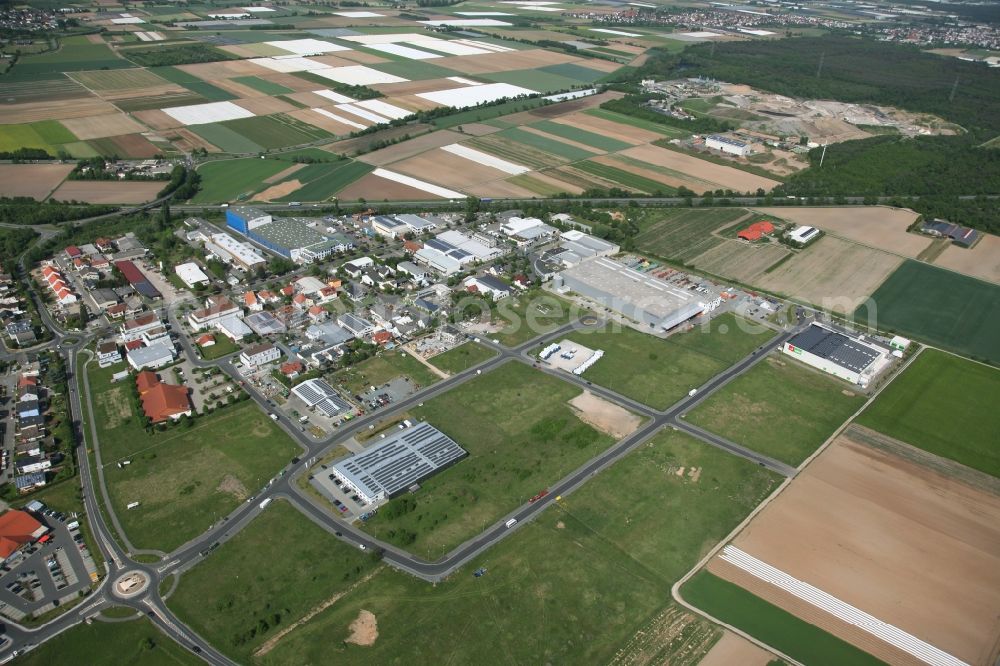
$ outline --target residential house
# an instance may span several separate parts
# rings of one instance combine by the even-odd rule
[[[337,319],[337,323],[343,328],[349,332],[354,336],[360,338],[370,334],[375,331],[375,326],[370,322],[351,313],[343,313]]]
[[[464,281],[464,285],[467,290],[490,295],[495,301],[510,296],[511,292],[510,286],[495,277],[487,275],[469,277]]]
[[[241,309],[224,295],[212,295],[205,300],[205,307],[189,313],[188,320],[193,329],[200,331],[207,327],[216,326],[221,320],[241,313]]]
[[[244,349],[240,356],[241,363],[247,368],[254,369],[275,361],[281,358],[282,354],[281,350],[276,346],[270,343],[261,343]]]
[[[98,344],[96,349],[98,359],[99,367],[104,368],[122,361],[121,354],[117,343],[111,339]]]

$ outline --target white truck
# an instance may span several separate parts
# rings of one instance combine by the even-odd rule
[[[265,499],[259,503],[259,508],[263,510],[264,509],[271,503],[272,499],[273,498],[267,498]]]
[[[513,518],[505,522],[505,525],[508,530],[509,529],[513,527],[517,522],[517,518]]]

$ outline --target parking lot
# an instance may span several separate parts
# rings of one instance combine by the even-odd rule
[[[36,617],[77,598],[98,579],[97,568],[80,533],[78,520],[47,510],[33,514],[51,530],[40,541],[12,555],[0,568],[0,614],[16,621],[27,616]]]
[[[358,500],[353,499],[354,495],[344,490],[330,469],[330,465],[321,465],[314,473],[310,481],[312,486],[334,505],[335,514],[347,521],[351,522],[362,515],[374,510],[373,505],[365,505]]]

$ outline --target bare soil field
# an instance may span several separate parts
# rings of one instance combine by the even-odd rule
[[[906,444],[898,443],[900,454],[889,448],[867,446],[863,432],[851,430],[842,435],[745,528],[733,545],[796,578],[810,584],[969,663],[984,666],[994,664],[1000,653],[1000,495],[938,471],[905,454]],[[807,620],[853,643],[859,640],[850,627],[817,609]],[[893,663],[914,663],[899,651],[871,636],[869,645],[858,645]],[[779,598],[777,587],[761,582],[752,592],[797,614],[809,609],[791,607],[790,595]],[[709,567],[715,574],[732,579],[736,568],[714,559]]]
[[[255,89],[230,79],[219,79],[212,81],[212,85],[224,90],[240,98],[251,98],[264,96],[265,94]]]
[[[738,635],[730,631],[726,630],[720,640],[714,645],[697,666],[766,666],[773,658],[772,654]]]
[[[75,165],[69,164],[0,164],[0,190],[3,196],[12,197],[22,196],[42,200],[47,197],[49,193],[59,185],[72,170]]]
[[[357,64],[371,65],[388,62],[388,59],[377,55],[373,53],[355,50],[339,52],[340,57],[330,55],[318,56],[310,58],[334,67],[341,66],[349,66]]]
[[[413,95],[398,95],[384,99],[389,103],[395,105],[413,112],[423,111],[437,108],[443,105],[431,100],[420,97],[415,94]]]
[[[177,68],[211,83],[219,80],[236,76],[253,75],[268,71],[262,67],[246,60],[232,60],[207,63],[180,65]]]
[[[510,174],[440,150],[431,150],[411,158],[393,163],[392,170],[451,189],[463,190],[467,187],[506,178]]]
[[[949,245],[933,264],[967,274],[1000,285],[1000,237],[992,235],[983,234],[979,242],[971,249],[965,249],[953,244]]]
[[[538,196],[537,193],[506,180],[499,179],[468,186],[463,186],[461,190],[478,197],[492,197],[497,198],[501,197],[528,198]]]
[[[469,123],[460,126],[462,134],[473,136],[483,136],[501,131],[501,128],[479,123]]]
[[[692,156],[651,145],[642,145],[622,151],[620,154],[677,172],[678,175],[691,177],[688,183],[681,183],[699,192],[705,189],[700,183],[709,182],[714,184],[713,189],[728,189],[740,192],[752,192],[760,188],[769,190],[777,186],[779,182],[730,167],[701,160]]]
[[[755,284],[766,269],[791,253],[788,248],[778,243],[751,243],[728,239],[690,261],[697,269],[716,275],[736,280],[745,284]]]
[[[407,126],[389,127],[369,135],[347,139],[323,146],[323,149],[334,153],[352,155],[359,149],[366,150],[369,145],[376,141],[387,141],[398,138],[406,134],[413,136],[425,133],[434,128],[428,124],[417,124]]]
[[[384,199],[395,200],[413,200],[420,201],[435,198],[434,196],[422,190],[388,180],[372,174],[367,174],[337,193],[338,197],[345,203],[354,201],[360,197],[370,202],[376,202]]]
[[[182,123],[159,109],[134,112],[133,116],[154,130],[166,130],[183,127]]]
[[[622,124],[580,113],[575,113],[570,115],[557,118],[555,122],[597,133],[607,137],[635,145],[652,142],[663,137],[654,132],[640,128]]]
[[[436,79],[429,79],[391,83],[378,84],[374,86],[387,97],[396,96],[404,96],[413,95],[430,91],[437,91],[461,88],[465,87],[464,85],[446,78],[438,78]]]
[[[166,183],[161,181],[140,182],[136,181],[129,182],[99,181],[66,181],[53,193],[52,198],[65,201],[72,200],[103,204],[125,204],[142,203],[156,198],[157,193],[163,189]]]
[[[256,115],[263,116],[278,113],[283,113],[296,110],[296,107],[282,100],[272,97],[264,96],[245,99],[232,100],[237,105],[252,112]]]
[[[68,100],[58,100],[7,105],[3,105],[3,120],[5,124],[27,123],[42,120],[61,120],[115,113],[119,111],[111,104],[96,97],[89,96]]]
[[[293,165],[262,181],[267,184],[273,184],[283,180],[304,167],[306,164],[293,164]]]
[[[358,129],[334,120],[311,109],[298,109],[287,114],[289,116],[325,130],[336,135],[345,136]]]
[[[447,129],[422,135],[408,140],[358,157],[358,160],[376,166],[385,166],[409,158],[416,156],[443,146],[459,142],[465,138],[460,134]]]
[[[618,439],[625,437],[633,432],[641,425],[642,418],[618,405],[593,394],[588,391],[583,391],[580,395],[569,401],[570,406],[576,410],[578,418],[597,429]]]
[[[857,306],[871,295],[903,261],[902,257],[866,247],[834,237],[824,237],[782,264],[770,273],[762,275],[756,284],[762,288],[805,300],[836,312],[853,312]]]
[[[478,74],[530,69],[536,69],[551,65],[574,62],[580,60],[574,56],[538,49],[531,49],[522,51],[463,56],[454,56],[436,59],[435,64],[451,69],[464,74]]]
[[[170,83],[160,86],[139,89],[125,88],[127,89],[102,91],[98,93],[103,99],[113,102],[138,98],[145,99],[162,98],[164,102],[164,107],[170,106],[173,101],[178,101],[178,106],[186,103],[194,93],[179,85]]]
[[[134,68],[136,69],[113,70],[99,70],[75,72],[66,75],[92,91],[100,93],[115,91],[129,90],[133,91],[170,85],[169,81],[144,68]]]
[[[126,115],[121,113],[110,114],[80,118],[70,118],[63,121],[63,125],[81,140],[86,140],[144,132],[147,129]]]
[[[768,207],[753,209],[801,225],[813,226],[830,234],[848,239],[858,243],[910,258],[915,258],[931,244],[931,238],[906,232],[907,228],[919,217],[914,211],[884,206],[822,207],[811,208],[789,207]]]
[[[271,201],[289,195],[300,188],[304,185],[296,179],[273,185],[253,196],[251,200],[258,201]]]
[[[328,106],[332,103],[329,99],[313,93],[311,92],[306,91],[302,92],[297,92],[284,95],[289,99],[294,100],[311,108],[324,107]]]
[[[141,134],[135,133],[108,138],[106,143],[109,142],[117,147],[117,154],[122,157],[139,158],[151,158],[161,153],[161,149],[149,141]]]
[[[516,121],[522,123],[531,123],[538,119],[552,119],[562,116],[597,107],[605,101],[622,98],[624,94],[617,91],[607,91],[599,94],[540,107],[523,113],[527,119],[522,121]],[[512,120],[515,116],[504,116],[504,120]]]
[[[218,148],[198,135],[185,128],[179,128],[169,132],[171,139],[178,149],[190,152],[191,151],[198,148],[203,148],[209,152],[223,152]]]

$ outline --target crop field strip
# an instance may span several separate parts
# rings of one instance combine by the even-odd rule
[[[192,200],[195,203],[220,203],[234,200],[242,195],[251,194],[259,190],[266,179],[288,168],[288,163],[276,160],[262,160],[254,158],[217,161],[205,163],[197,171],[202,179],[202,188]]]
[[[317,127],[304,123],[284,114],[276,114],[267,116],[262,116],[224,121],[224,125],[267,149],[280,148],[309,143],[322,139],[332,138],[333,135]]]
[[[267,95],[282,95],[295,92],[292,89],[256,76],[238,76],[231,79],[233,81],[254,89]]]
[[[341,190],[372,171],[375,167],[361,162],[350,160],[345,160],[339,163],[323,166],[327,167],[320,176],[315,177],[301,188],[286,196],[277,200],[281,201],[303,200],[308,201],[327,201]],[[298,176],[301,171],[292,175]]]
[[[43,81],[10,81],[5,78],[0,78],[0,108],[7,104],[20,104],[77,99],[88,96],[90,93],[72,79],[67,76],[61,78]]]
[[[635,239],[637,250],[654,254],[665,259],[686,263],[723,242],[721,238],[712,235],[713,230],[747,215],[744,209],[690,209],[660,211],[649,213],[640,225],[641,230]],[[649,221],[649,217],[660,218]]]
[[[130,69],[114,70],[83,71],[66,74],[80,84],[97,93],[109,91],[138,90],[169,85],[171,82],[148,69],[142,68],[128,68]]]
[[[623,114],[598,108],[584,110],[583,113],[602,119],[651,131],[673,138],[682,138],[686,137],[690,134],[683,130],[633,117]]]
[[[236,96],[176,67],[166,66],[162,67],[149,68],[151,72],[171,82],[179,85],[212,102],[234,100]]]
[[[565,160],[542,150],[498,135],[498,133],[472,139],[464,143],[500,158],[536,169],[540,169],[563,164]]]
[[[629,148],[634,144],[628,143],[579,128],[572,125],[545,120],[529,125],[532,127],[553,135],[590,146],[608,152],[613,152]]]
[[[572,164],[573,168],[581,170],[585,172],[622,185],[624,188],[649,194],[661,193],[672,194],[676,189],[657,181],[608,165],[590,161],[582,161]]]

